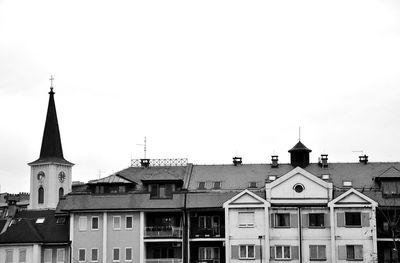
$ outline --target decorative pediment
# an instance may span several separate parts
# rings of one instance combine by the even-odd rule
[[[267,201],[254,193],[246,189],[233,197],[227,201],[223,204],[223,207],[230,206],[262,206],[269,205]]]
[[[333,200],[327,205],[332,206],[347,206],[351,205],[360,206],[377,206],[377,202],[376,202],[367,196],[356,190],[352,188],[350,189]]]
[[[296,168],[272,182],[266,184],[266,199],[272,203],[283,204],[327,204],[332,198],[332,183],[325,181],[305,170],[297,166]]]

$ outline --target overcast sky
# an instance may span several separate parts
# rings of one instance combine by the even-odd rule
[[[314,163],[321,153],[328,153],[330,161],[357,162],[359,153],[353,151],[363,150],[371,161],[400,161],[400,1],[297,1],[89,1],[32,1],[0,0],[0,176],[1,192],[29,191],[30,170],[27,163],[36,160],[39,155],[47,107],[50,75],[54,75],[55,98],[65,158],[76,164],[73,168],[73,180],[87,181],[129,167],[131,158],[143,158],[143,137],[148,136],[148,158],[188,158],[191,163],[229,163],[234,155],[242,156],[245,163],[269,163],[271,154],[279,155],[280,162],[289,162],[288,150],[298,141],[298,127],[301,126],[301,140],[312,150],[311,158]]]

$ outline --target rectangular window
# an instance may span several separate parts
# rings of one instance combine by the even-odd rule
[[[290,227],[290,214],[288,213],[279,213],[275,214],[275,227]]]
[[[13,249],[6,249],[6,263],[12,263],[13,261]]]
[[[363,246],[361,245],[347,245],[346,248],[346,256],[347,260],[362,260],[363,258]]]
[[[119,262],[120,260],[120,249],[118,248],[113,248],[113,262]]]
[[[79,249],[78,254],[78,258],[79,262],[83,262],[86,261],[86,249]]]
[[[95,216],[91,218],[92,220],[91,229],[94,230],[98,230],[99,228],[99,217]]]
[[[201,182],[199,182],[198,187],[198,189],[203,190],[205,189],[205,182],[203,181]]]
[[[116,230],[120,230],[121,228],[121,216],[113,216],[113,229]]]
[[[239,248],[239,258],[242,259],[254,259],[255,257],[255,246],[253,245],[240,245]]]
[[[220,258],[219,248],[217,247],[199,247],[199,259],[202,260],[219,260]]]
[[[278,259],[291,259],[290,246],[275,246],[275,258]]]
[[[125,260],[128,261],[132,261],[132,248],[126,248],[125,251]]]
[[[311,245],[309,246],[310,252],[310,260],[326,260],[326,246],[324,245]]]
[[[322,174],[322,179],[324,180],[328,180],[330,177],[330,175],[328,174]]]
[[[128,229],[132,229],[133,227],[133,217],[131,216],[126,216],[125,219],[125,228]]]
[[[257,188],[257,182],[249,182],[249,188]]]
[[[26,261],[26,249],[19,249],[19,262],[21,263],[25,263]]]
[[[351,227],[360,227],[361,225],[361,213],[359,212],[346,212],[345,215],[345,225]]]
[[[215,183],[214,181],[213,188],[214,189],[221,189],[221,182],[220,181],[216,181]]]
[[[254,220],[255,222],[254,216],[254,212],[239,212],[238,215],[239,227],[254,227]]]
[[[79,219],[79,230],[82,231],[86,231],[87,229],[87,217],[85,216],[80,216]]]
[[[172,198],[172,194],[173,186],[172,184],[151,184],[150,187],[150,198],[153,199],[168,199]]]
[[[324,227],[324,214],[322,213],[310,213],[309,216],[309,227]]]
[[[44,252],[44,263],[51,263],[52,261],[52,249],[45,249]]]
[[[272,181],[276,180],[277,176],[275,175],[269,175],[268,179],[270,180],[268,181]]]
[[[352,185],[352,181],[343,181],[343,186],[347,187],[351,187]]]
[[[97,262],[98,260],[98,249],[96,248],[92,248],[91,251],[91,261],[93,262]]]
[[[57,263],[64,263],[65,261],[65,249],[57,249]]]

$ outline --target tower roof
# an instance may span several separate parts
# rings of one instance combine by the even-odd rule
[[[55,92],[51,86],[49,94],[49,100],[47,114],[46,119],[42,141],[40,156],[36,161],[29,163],[29,165],[33,165],[38,164],[50,162],[55,162],[68,165],[73,165],[73,164],[64,159],[58,122],[54,97]]]
[[[311,152],[313,150],[308,149],[300,140],[293,148],[288,151],[288,152],[301,151]]]

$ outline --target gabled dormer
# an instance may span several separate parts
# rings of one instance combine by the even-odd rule
[[[332,198],[332,183],[327,182],[299,167],[297,167],[270,183],[266,183],[266,199],[273,204],[307,204],[326,205]]]
[[[377,182],[379,185],[382,191],[383,196],[386,197],[398,197],[400,194],[400,170],[393,166],[391,166],[380,174],[380,175],[374,178],[375,182]]]
[[[112,174],[112,175],[102,178],[96,180],[92,180],[87,183],[89,189],[91,193],[96,194],[123,194],[135,190],[136,183],[128,180],[121,177],[116,174]]]

